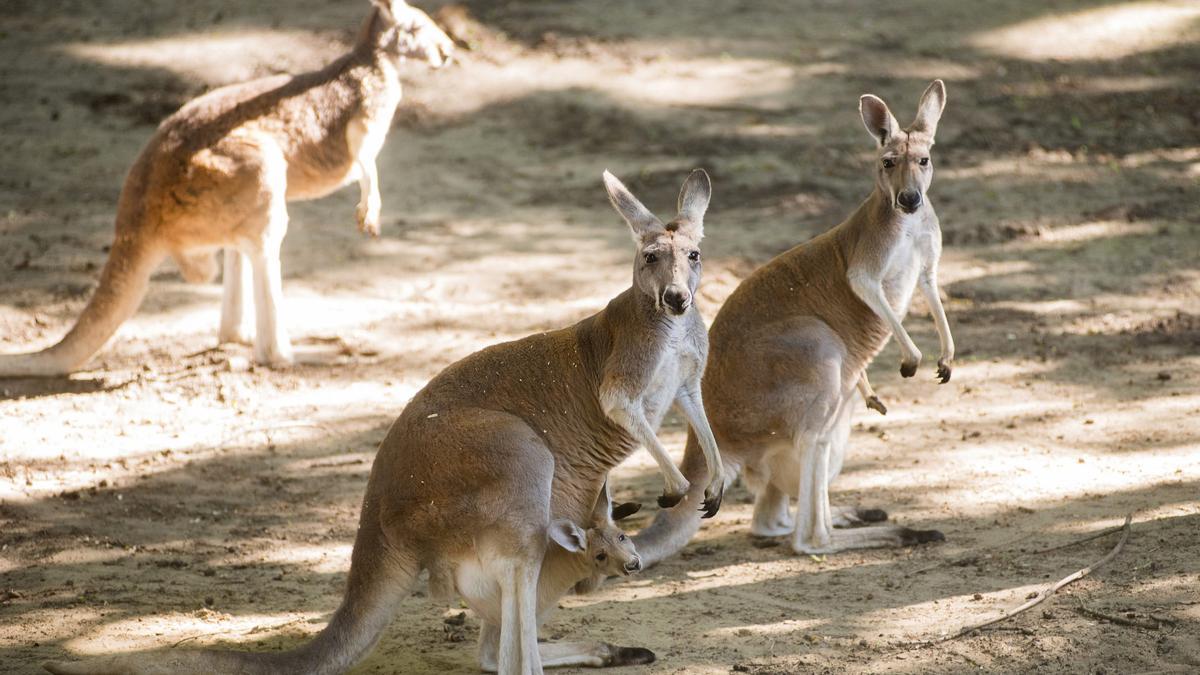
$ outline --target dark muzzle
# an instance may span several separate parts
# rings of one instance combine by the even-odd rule
[[[897,202],[902,209],[908,213],[913,213],[919,208],[922,202],[922,198],[920,192],[913,190],[905,190],[900,192],[897,198]]]

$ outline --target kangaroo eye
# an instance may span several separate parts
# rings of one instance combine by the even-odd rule
[[[622,542],[626,541],[627,538],[625,534],[621,534],[620,536],[619,534],[618,540]]]
[[[656,254],[652,253],[646,253],[644,259],[646,264],[652,264],[657,262],[658,258]]]
[[[596,555],[596,560],[602,562],[606,560],[607,559],[607,555],[604,551]]]
[[[689,260],[693,262],[698,262],[700,259],[700,255],[699,251],[691,251],[688,256]]]
[[[930,161],[928,157],[924,157],[920,158],[919,163],[922,166],[926,166],[930,163],[928,162]]]
[[[882,166],[887,169],[893,168],[895,165],[895,160],[891,158],[884,158],[882,161]]]

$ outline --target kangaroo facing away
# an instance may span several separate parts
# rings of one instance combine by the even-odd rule
[[[60,342],[40,352],[0,356],[0,376],[59,376],[80,369],[136,310],[146,292],[151,273],[167,255],[172,256],[189,282],[209,282],[217,272],[216,251],[224,247],[223,301],[218,341],[253,344],[256,362],[283,367],[294,359],[282,318],[280,247],[288,226],[287,201],[320,198],[357,179],[362,192],[356,217],[361,232],[378,235],[381,203],[375,163],[402,95],[397,64],[411,56],[440,67],[454,44],[424,13],[400,0],[373,0],[372,12],[363,23],[353,49],[322,69],[296,76],[279,75],[217,89],[191,101],[162,122],[129,171],[118,202],[115,238],[95,292],[73,327]]]
[[[572,326],[489,347],[447,367],[418,392],[389,430],[376,456],[367,485],[344,600],[325,629],[308,644],[285,653],[191,652],[131,655],[74,664],[47,664],[53,673],[296,673],[340,673],[369,652],[422,568],[431,570],[444,580],[448,570],[459,570],[455,580],[466,595],[490,598],[500,606],[496,669],[503,675],[539,674],[543,668],[537,640],[539,576],[549,541],[563,534],[550,526],[561,518],[577,525],[590,522],[608,471],[653,436],[670,404],[680,408],[701,437],[712,438],[699,395],[700,379],[707,352],[707,333],[691,299],[700,279],[699,243],[711,190],[707,174],[697,169],[682,185],[678,216],[664,226],[612,174],[604,173],[610,199],[632,229],[637,246],[633,286],[613,299],[602,311]],[[642,651],[616,649],[610,665],[645,657]],[[681,490],[702,493],[708,488],[682,482]],[[719,484],[723,472],[718,461],[709,471]]]
[[[710,355],[703,383],[703,396],[730,480],[741,469],[756,496],[751,532],[764,536],[790,535],[794,551],[815,554],[870,547],[906,545],[943,539],[941,532],[913,530],[889,524],[847,529],[833,528],[887,520],[882,510],[831,506],[828,486],[841,470],[848,437],[855,388],[864,385],[863,396],[870,402],[864,370],[893,335],[902,348],[901,375],[914,376],[922,356],[901,324],[915,289],[920,288],[932,311],[941,346],[937,370],[941,383],[950,380],[954,345],[936,281],[941,245],[941,229],[928,195],[933,172],[930,152],[945,100],[944,84],[938,79],[923,93],[914,124],[903,130],[882,100],[867,94],[860,99],[861,118],[878,145],[873,192],[847,220],[818,237],[784,252],[751,274],[726,301],[710,328]],[[700,524],[693,511],[700,496],[693,490],[678,508],[658,512],[654,522],[634,539],[645,563],[650,565],[684,546]],[[698,439],[689,434],[682,471],[694,485],[706,475]],[[791,511],[790,498],[799,500],[795,515]]]

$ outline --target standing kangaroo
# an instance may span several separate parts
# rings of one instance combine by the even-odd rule
[[[920,288],[932,311],[941,346],[937,372],[942,383],[950,379],[954,345],[936,281],[942,241],[939,223],[928,196],[933,170],[930,152],[946,96],[940,79],[925,89],[914,124],[902,130],[883,100],[868,94],[860,99],[861,118],[878,145],[873,192],[849,218],[831,230],[774,258],[749,276],[725,302],[710,329],[710,352],[702,395],[731,480],[741,468],[756,497],[751,532],[764,536],[790,535],[795,552],[818,554],[857,548],[905,545],[944,539],[940,532],[911,530],[891,524],[840,530],[834,527],[887,520],[884,511],[831,506],[828,486],[840,471],[849,434],[853,393],[866,383],[865,368],[893,335],[902,348],[901,375],[914,376],[922,356],[901,324],[916,286]],[[660,511],[654,522],[634,539],[645,562],[650,565],[682,548],[699,527],[693,508],[701,497],[693,490],[678,508]],[[682,471],[695,485],[705,476],[698,437],[688,435]],[[797,514],[790,513],[790,497],[798,498]]]
[[[377,453],[366,490],[344,600],[325,629],[310,643],[285,653],[202,652],[138,655],[77,664],[47,664],[54,673],[210,673],[337,673],[345,670],[369,652],[422,568],[444,580],[451,569],[465,594],[498,598],[500,606],[497,669],[502,675],[530,675],[543,670],[537,639],[539,575],[556,520],[589,523],[608,472],[641,444],[661,449],[654,434],[672,402],[683,412],[699,438],[713,438],[700,397],[700,379],[707,352],[707,332],[691,301],[700,278],[699,244],[711,189],[707,174],[698,169],[682,184],[677,218],[663,225],[612,174],[603,174],[610,200],[632,230],[637,248],[633,286],[613,299],[604,310],[572,326],[484,349],[446,368],[417,393],[392,426]],[[715,443],[711,455],[708,504],[719,500],[723,472]],[[666,493],[676,501],[688,490],[705,491],[678,476],[681,493]],[[611,666],[641,652],[615,650]]]
[[[0,356],[0,376],[59,376],[80,369],[136,310],[146,292],[152,271],[170,254],[190,283],[208,282],[217,274],[216,251],[224,247],[224,292],[218,341],[250,344],[252,334],[255,360],[266,365],[285,366],[293,361],[291,345],[282,320],[280,247],[288,226],[287,201],[320,198],[357,179],[362,193],[356,216],[361,232],[378,235],[381,202],[375,163],[402,95],[397,65],[410,56],[440,67],[454,44],[424,13],[400,0],[373,0],[373,9],[359,31],[354,48],[321,70],[294,76],[280,75],[217,89],[190,102],[162,122],[129,171],[118,202],[115,238],[95,292],[70,332],[59,342],[41,352]],[[253,285],[253,318],[246,290]]]

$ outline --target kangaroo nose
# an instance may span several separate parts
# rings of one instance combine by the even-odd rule
[[[920,192],[913,190],[904,190],[898,194],[897,200],[900,206],[909,212],[915,211],[920,205],[922,200]]]
[[[642,564],[639,557],[629,562],[625,563],[624,568],[627,572],[633,573],[642,570]]]
[[[688,303],[688,298],[685,293],[677,289],[668,288],[663,294],[663,301],[675,314],[681,314],[687,309]]]

